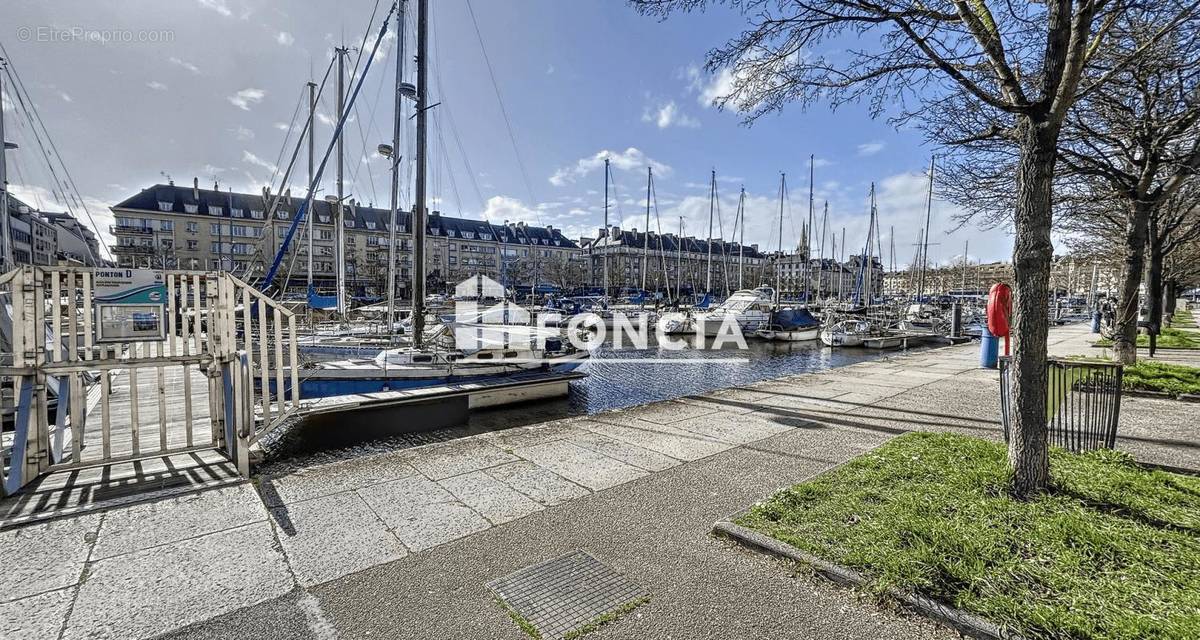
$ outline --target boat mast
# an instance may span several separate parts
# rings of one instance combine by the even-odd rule
[[[344,171],[343,152],[343,135],[337,137],[336,156],[336,195],[337,199],[334,220],[337,311],[343,321],[347,312],[344,250],[345,242],[343,175]],[[337,60],[336,106],[340,119],[344,113],[344,61],[348,51],[345,47],[335,48]]]
[[[845,242],[846,228],[843,226],[841,237],[841,254],[839,258],[839,293],[838,295],[839,301],[843,300],[844,292],[844,268],[846,248]]]
[[[602,253],[602,283],[603,291],[602,296],[607,297],[609,289],[608,253],[611,243],[609,221],[609,190],[610,168],[610,160],[606,156],[604,167],[604,245]]]
[[[396,249],[397,227],[399,219],[398,212],[399,170],[401,158],[401,149],[400,145],[402,114],[402,87],[404,51],[405,12],[406,0],[400,0],[397,24],[397,43],[394,96],[394,121],[391,160],[392,164],[390,193],[388,263],[387,296],[387,333],[391,334],[395,317],[396,275]]]
[[[935,156],[931,156],[927,197],[927,201],[926,220],[923,243],[920,251],[921,257],[917,288],[917,302],[920,303],[923,296],[924,290],[926,266],[928,260],[927,255],[931,213],[932,197],[935,164]]]
[[[413,347],[419,349],[423,347],[426,276],[425,254],[426,222],[427,109],[428,87],[427,80],[428,0],[417,0],[416,67],[417,76],[416,99],[416,167],[415,204],[413,214],[413,240],[414,272],[412,310]]]
[[[313,235],[314,231],[312,210],[314,198],[314,191],[313,182],[315,175],[315,141],[314,120],[316,105],[316,83],[309,81],[307,85],[309,92],[308,137],[308,182],[309,186],[306,206],[308,213],[306,222],[307,244],[307,284],[309,293],[313,290]]]
[[[676,304],[678,304],[681,294],[681,283],[683,278],[682,265],[682,251],[684,218],[680,215],[679,220],[679,235],[677,241],[677,272],[676,277],[677,281],[676,286]]]
[[[2,221],[3,247],[3,270],[9,270],[14,266],[12,257],[9,206],[9,188],[7,178],[6,156],[8,147],[5,137],[4,117],[2,108],[0,108],[0,221]],[[0,72],[7,67],[7,61],[0,57]],[[0,78],[0,97],[3,93],[2,78]]]
[[[744,288],[743,276],[744,266],[744,235],[746,223],[745,218],[745,210],[744,206],[745,200],[745,191],[744,186],[742,186],[739,199],[739,210],[738,217],[741,223],[739,242],[739,263],[738,274],[739,290]]]
[[[711,174],[710,191],[710,210],[708,230],[707,251],[706,286],[706,293],[711,292],[712,258],[712,231],[715,202],[716,185],[715,180],[715,169],[713,169]]]
[[[782,243],[784,208],[784,201],[786,185],[786,173],[781,172],[779,210],[778,259],[776,263],[776,305],[781,296],[781,277],[783,254]]]
[[[967,273],[969,265],[968,250],[969,252],[969,240],[965,240],[964,243],[963,269],[962,273],[961,288],[962,292],[965,293],[967,280]]]
[[[814,179],[815,155],[810,153],[810,179],[808,217],[808,221],[805,229],[804,237],[805,243],[804,262],[805,292],[804,300],[807,304],[810,298],[811,280],[811,234],[813,226],[814,208]]]
[[[652,167],[647,167],[648,172],[646,198],[646,223],[644,237],[641,276],[641,294],[644,305],[647,281],[649,236],[650,218],[650,207],[652,172]]]
[[[826,200],[824,205],[821,230],[822,229],[819,248],[818,273],[818,279],[817,292],[819,296],[824,279],[825,268],[824,255],[826,234],[827,230],[828,214],[828,201]]]

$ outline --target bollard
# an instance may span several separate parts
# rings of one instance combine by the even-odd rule
[[[984,368],[996,369],[998,365],[998,354],[999,342],[998,338],[991,333],[986,326],[983,326],[981,335],[980,366]]]
[[[1091,333],[1096,334],[1100,333],[1101,319],[1101,314],[1098,310],[1093,312],[1091,320]]]
[[[952,310],[950,334],[949,338],[959,338],[962,334],[962,306],[961,302],[954,302],[952,306]]]

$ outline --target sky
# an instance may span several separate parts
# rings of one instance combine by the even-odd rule
[[[448,215],[556,226],[570,237],[593,236],[604,223],[604,157],[613,164],[609,222],[627,228],[646,226],[646,167],[655,177],[650,229],[678,233],[707,237],[710,172],[716,170],[722,235],[731,240],[740,187],[746,188],[745,241],[770,250],[780,246],[780,176],[786,172],[782,247],[794,251],[808,216],[810,155],[814,163],[814,253],[819,251],[823,205],[829,203],[828,235],[845,235],[848,251],[861,252],[868,227],[868,194],[874,182],[885,263],[892,263],[893,227],[896,266],[910,263],[924,219],[930,149],[916,130],[898,130],[855,104],[840,109],[791,107],[746,126],[737,113],[715,109],[712,99],[728,91],[729,75],[703,71],[704,54],[744,28],[747,18],[723,7],[661,21],[640,15],[622,1],[600,0],[431,0],[430,206]],[[366,62],[388,0],[282,2],[278,0],[6,0],[0,38],[92,215],[107,236],[112,204],[166,179],[252,192],[277,184],[304,120],[301,98],[310,79],[320,83],[337,45],[352,47],[347,66]],[[363,202],[387,206],[390,164],[374,150],[392,138],[396,35],[389,32],[372,62],[344,134],[346,193]],[[1012,244],[1009,230],[957,225],[954,205],[934,198],[929,259],[941,263],[972,261],[1008,260]],[[23,112],[12,105],[5,89],[6,136],[21,147],[7,154],[13,193],[47,210],[61,210],[52,193],[53,180]],[[409,105],[403,114],[402,207],[412,203],[413,123]],[[315,125],[318,161],[330,142],[335,116],[332,80]],[[410,2],[405,41],[406,81],[413,81],[414,2]],[[305,190],[305,155],[302,151],[291,189]],[[333,190],[333,160],[320,188]]]

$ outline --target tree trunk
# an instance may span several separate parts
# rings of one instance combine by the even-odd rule
[[[1178,282],[1173,278],[1167,278],[1165,286],[1164,306],[1165,304],[1164,314],[1168,322],[1172,319],[1176,311],[1176,302],[1178,294]]]
[[[1159,238],[1156,216],[1149,221],[1149,249],[1150,259],[1147,288],[1147,295],[1150,306],[1149,319],[1151,339],[1155,344],[1163,324],[1163,261],[1162,244]],[[1154,356],[1152,348],[1150,357]]]
[[[1021,151],[1017,177],[1017,198],[1015,215],[1014,270],[1014,306],[1011,324],[1013,340],[1011,391],[1014,404],[1008,450],[1010,467],[1013,473],[1012,493],[1021,498],[1047,487],[1049,475],[1046,408],[1047,398],[1047,351],[1049,282],[1053,249],[1051,239],[1052,191],[1056,153],[1057,132],[1050,127],[1024,118],[1019,131]]]
[[[1133,364],[1136,360],[1137,323],[1140,305],[1139,295],[1145,266],[1144,255],[1148,237],[1148,229],[1150,208],[1147,204],[1135,202],[1131,204],[1123,248],[1124,258],[1114,322],[1112,338],[1116,359],[1123,364]]]

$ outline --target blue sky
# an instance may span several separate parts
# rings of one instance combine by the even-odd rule
[[[683,215],[688,234],[706,235],[709,171],[716,168],[726,237],[730,235],[738,187],[748,189],[746,241],[777,247],[779,172],[787,171],[790,190],[784,225],[784,248],[794,247],[807,212],[809,154],[816,155],[817,209],[829,199],[832,231],[846,227],[849,248],[860,251],[866,229],[866,198],[870,182],[877,182],[885,258],[889,252],[889,227],[896,227],[897,264],[907,263],[924,216],[925,171],[931,154],[916,131],[898,131],[855,105],[840,110],[791,108],[746,127],[736,113],[720,112],[707,103],[722,91],[722,78],[701,72],[704,53],[746,24],[743,17],[722,8],[660,21],[640,16],[623,2],[591,0],[473,0],[472,5],[516,140],[514,151],[465,0],[433,0],[433,101],[438,102],[431,132],[431,189],[442,212],[492,220],[519,219],[562,227],[570,235],[593,234],[602,223],[602,156],[608,152],[617,168],[611,222],[644,227],[645,166],[655,165],[658,214],[664,231],[676,231]],[[223,187],[257,191],[270,180],[305,81],[323,72],[335,43],[359,44],[375,0],[300,3],[259,0],[112,0],[45,2],[17,0],[6,7],[6,26],[0,34],[94,215],[110,204],[170,175],[179,183],[219,181]],[[348,190],[362,201],[387,202],[386,164],[372,149],[390,137],[392,113],[389,98],[395,42],[389,37],[366,82],[347,137]],[[967,239],[972,260],[1008,259],[1012,242],[1004,230],[963,229],[951,234],[953,206],[935,201],[933,260],[960,260]],[[9,110],[10,135],[23,149],[8,156],[21,172],[13,190],[54,209],[49,178],[19,113]],[[52,30],[121,30],[135,41],[102,43],[73,36],[53,37]],[[318,147],[326,145],[333,127],[318,124]]]

